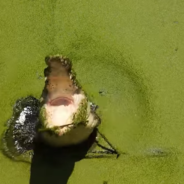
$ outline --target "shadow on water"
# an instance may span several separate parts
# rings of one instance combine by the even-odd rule
[[[59,184],[67,184],[68,180],[74,169],[75,165],[76,162],[84,158],[87,153],[87,152],[94,142],[97,134],[97,133],[96,129],[94,131],[88,139],[84,142],[79,145],[69,147],[57,148],[52,148],[47,146],[40,142],[36,142],[34,149],[34,154],[31,165],[31,169],[30,184],[52,184],[50,183]]]

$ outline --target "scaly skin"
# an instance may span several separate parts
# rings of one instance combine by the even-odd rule
[[[100,119],[95,112],[91,110],[89,102],[86,95],[78,83],[72,70],[72,64],[70,60],[61,56],[50,56],[45,59],[46,63],[48,67],[44,70],[45,80],[45,85],[44,89],[42,93],[41,100],[42,107],[40,113],[40,119],[42,124],[42,128],[40,129],[43,140],[49,144],[53,146],[66,146],[71,145],[78,144],[82,142],[88,138],[93,131],[100,123]]]

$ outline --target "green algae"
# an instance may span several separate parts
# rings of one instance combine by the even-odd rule
[[[76,113],[73,115],[73,120],[72,120],[75,125],[79,124],[80,123],[85,123],[83,124],[87,123],[87,110],[88,102],[86,98],[84,98],[81,102]]]
[[[36,72],[42,73],[45,64],[43,60],[46,55],[60,53],[65,55],[72,60],[78,79],[89,95],[100,107],[102,119],[101,131],[106,135],[119,150],[127,152],[127,156],[122,156],[117,160],[83,160],[77,163],[68,183],[84,183],[89,184],[106,182],[111,183],[133,183],[148,184],[163,183],[172,184],[184,182],[183,169],[183,154],[184,148],[183,141],[184,137],[183,130],[183,98],[184,94],[183,87],[184,80],[183,67],[183,33],[183,1],[177,1],[130,1],[78,1],[45,1],[41,0],[35,1],[16,0],[14,1],[1,1],[2,8],[0,13],[1,21],[1,37],[0,66],[1,76],[0,80],[1,98],[0,104],[3,109],[0,113],[1,121],[0,131],[4,129],[3,124],[11,115],[11,107],[18,98],[27,96],[31,94],[39,98],[45,80],[37,80]],[[30,174],[29,165],[13,162],[0,154],[1,169],[0,174],[0,181],[5,184],[21,184],[28,183]],[[171,148],[175,150],[163,157],[148,157],[143,153],[151,148]],[[103,88],[108,94],[102,97],[97,92]]]

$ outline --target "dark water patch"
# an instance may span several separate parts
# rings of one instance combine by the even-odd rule
[[[43,142],[37,142],[34,147],[34,153],[31,164],[31,169],[30,184],[49,184],[53,182],[56,184],[65,184],[67,183],[69,178],[72,173],[75,166],[75,163],[79,161],[85,157],[89,149],[92,145],[96,137],[97,133],[95,130],[88,139],[82,143],[78,145],[74,146],[58,148],[54,148],[44,144]]]
[[[150,157],[154,157],[152,158],[157,157],[169,157],[169,156],[177,154],[176,151],[173,150],[173,149],[157,147],[158,148],[152,148],[146,149],[143,153],[145,156]]]
[[[39,113],[39,101],[35,98],[31,96],[17,100],[13,108],[13,112],[12,116],[7,122],[6,129],[3,134],[2,139],[2,145],[4,154],[13,159],[19,161],[30,161],[31,157],[33,154],[32,150],[33,148],[33,143],[36,136],[36,126],[38,126],[39,121],[38,117]]]

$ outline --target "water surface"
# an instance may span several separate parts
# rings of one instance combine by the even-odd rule
[[[184,25],[183,2],[178,0],[172,1],[158,1],[144,0],[140,2],[131,0],[116,1],[102,0],[84,1],[36,0],[13,0],[5,2],[1,0],[0,25],[1,29],[0,34],[0,70],[1,74],[0,83],[1,106],[0,117],[1,122],[0,132],[4,131],[4,124],[11,115],[13,105],[18,98],[32,95],[39,97],[44,84],[43,73],[45,66],[44,59],[46,55],[59,53],[68,56],[72,61],[79,80],[93,101],[99,105],[99,112],[103,120],[100,129],[121,153],[127,153],[116,159],[96,159],[84,160],[77,162],[68,183],[102,184],[104,180],[111,184],[127,183],[148,184],[175,184],[184,182],[184,161],[183,156],[184,150],[183,117],[184,103],[184,85],[184,57],[183,53],[184,45]],[[30,169],[30,164],[13,162],[0,153],[0,181],[4,184],[22,184],[29,183]],[[102,96],[98,91],[103,91]]]

